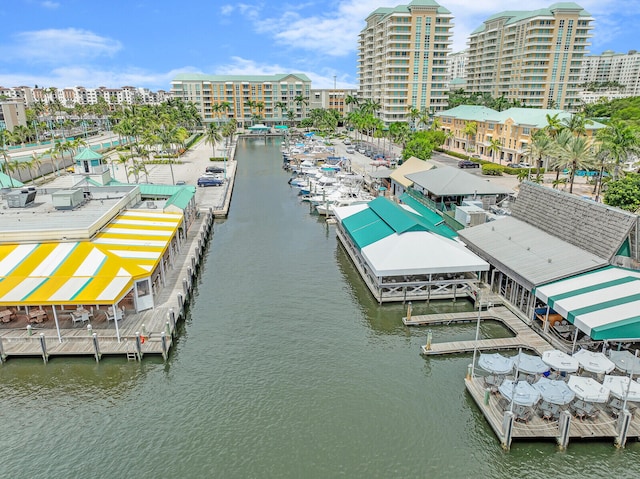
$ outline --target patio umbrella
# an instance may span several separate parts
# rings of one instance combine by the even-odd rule
[[[624,400],[626,394],[627,395],[627,400],[633,402],[640,402],[640,384],[633,380],[629,385],[630,378],[626,376],[616,376],[606,375],[602,385],[610,390],[611,395],[619,399]],[[628,389],[628,396],[627,394]]]
[[[514,363],[518,370],[526,374],[541,374],[546,372],[550,369],[548,365],[544,363],[539,356],[526,354],[520,351],[516,356],[513,357]]]
[[[545,351],[542,356],[542,361],[552,369],[562,372],[567,372],[571,373],[576,372],[579,368],[579,364],[578,360],[559,350],[551,350],[549,351]]]
[[[552,380],[542,377],[532,386],[539,391],[543,399],[544,400],[552,404],[563,405],[570,403],[574,399],[575,394],[563,380]]]
[[[514,381],[506,378],[499,387],[498,389],[501,394],[510,401],[513,401],[514,404],[525,406],[532,406],[538,402],[541,396],[539,391],[526,381]]]
[[[636,358],[631,352],[624,350],[619,351],[611,350],[609,353],[609,358],[615,365],[620,371],[627,373],[640,374],[640,358]]]
[[[574,375],[570,375],[568,383],[568,386],[575,394],[578,398],[586,402],[601,403],[606,402],[609,396],[609,390],[601,384],[596,381],[592,378]]]
[[[478,362],[478,367],[479,367],[486,371],[494,374],[503,375],[510,373],[512,371],[514,363],[512,359],[504,356],[498,353],[490,354],[482,354],[481,352]]]
[[[598,374],[609,373],[615,368],[615,364],[610,360],[601,352],[592,352],[586,349],[582,349],[572,355],[577,360],[582,368],[586,371]]]

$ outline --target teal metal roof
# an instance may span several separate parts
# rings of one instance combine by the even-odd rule
[[[411,231],[422,231],[431,232],[449,238],[456,237],[455,233],[445,226],[441,217],[435,213],[430,211],[425,216],[408,211],[401,206],[383,197],[379,197],[369,203],[367,208],[344,219],[342,223],[345,229],[357,246],[361,249],[395,233],[400,234]]]
[[[103,157],[101,154],[97,153],[91,149],[89,148],[83,148],[74,158],[74,160],[85,160],[102,159]]]
[[[24,184],[16,179],[9,176],[1,172],[0,173],[0,187],[7,188],[16,187],[20,187],[24,186]]]
[[[165,207],[173,205],[181,209],[181,210],[185,210],[192,199],[195,195],[196,188],[192,186],[183,186],[180,190],[169,198],[165,203]]]
[[[415,210],[423,217],[425,221],[429,223],[429,230],[446,238],[453,239],[457,237],[457,233],[446,225],[443,219],[440,215],[421,203],[416,199],[405,192],[400,198],[401,201]]]

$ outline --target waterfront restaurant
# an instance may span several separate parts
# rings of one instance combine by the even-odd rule
[[[118,322],[128,313],[135,313],[153,308],[158,290],[165,282],[167,268],[173,267],[181,242],[180,232],[184,227],[184,215],[145,208],[146,203],[141,201],[140,188],[134,185],[66,190],[24,190],[7,194],[0,224],[0,318],[3,326],[14,329],[37,323],[40,328],[52,327],[43,323],[52,317],[60,340],[60,328],[70,328],[93,319],[92,327],[108,327],[112,319],[118,340],[120,336]]]
[[[379,197],[367,204],[349,206],[335,209],[337,224],[337,235],[369,289],[379,303],[412,300],[448,299],[469,296],[479,279],[480,272],[489,270],[489,264],[468,250],[455,239],[456,234],[443,224],[441,217],[435,213],[431,216],[423,216],[415,209],[407,205],[399,205],[383,197]]]
[[[640,264],[640,219],[637,215],[530,182],[522,182],[516,201],[511,205],[511,217],[461,230],[457,233],[469,249],[491,264],[491,269],[482,275],[493,291],[500,294],[529,318],[533,318],[535,309],[545,305],[543,296],[538,295],[545,285],[600,269],[609,265],[638,268]],[[596,287],[591,294],[598,294]]]

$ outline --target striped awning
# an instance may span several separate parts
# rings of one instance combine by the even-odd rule
[[[0,245],[0,305],[113,304],[131,289],[135,280],[148,277],[162,257],[182,220],[182,214],[149,213],[145,211],[128,210],[116,217],[93,241],[12,245]]]
[[[536,297],[543,301],[561,315],[595,340],[633,340],[640,339],[640,271],[631,270],[615,267],[607,267],[598,270],[548,284],[537,288],[535,292]]]

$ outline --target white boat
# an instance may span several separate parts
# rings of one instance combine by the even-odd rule
[[[334,215],[334,208],[349,206],[360,204],[365,204],[373,200],[375,198],[367,193],[357,191],[359,192],[349,191],[347,192],[338,190],[333,194],[326,197],[316,204],[316,209],[319,214],[324,215]]]

